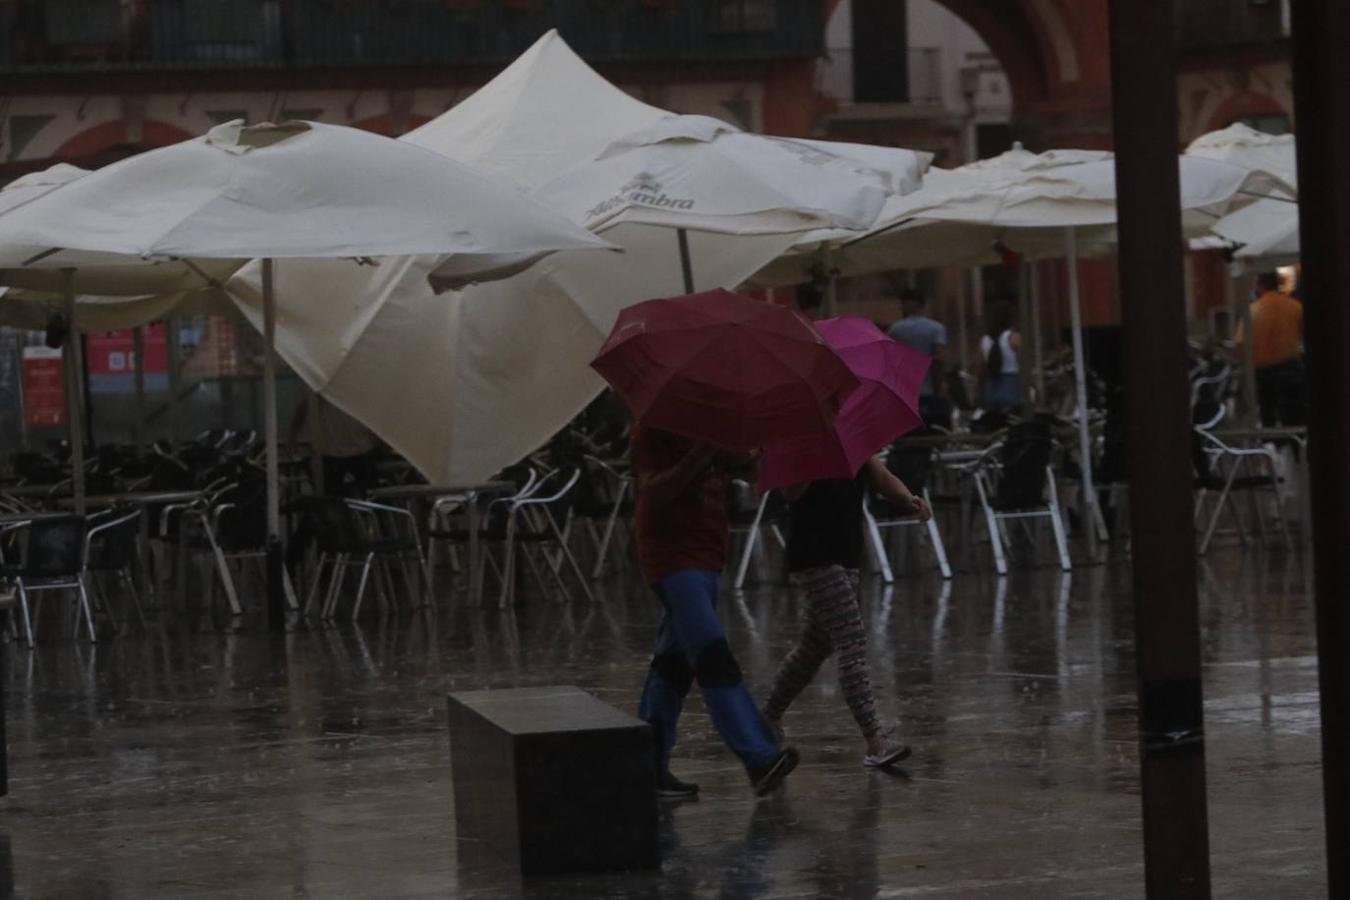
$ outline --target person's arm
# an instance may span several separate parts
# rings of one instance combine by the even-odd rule
[[[661,471],[639,473],[638,488],[652,503],[659,505],[668,504],[682,495],[697,476],[701,474],[713,461],[719,451],[715,446],[705,443],[697,443],[675,464]]]
[[[910,511],[922,521],[927,522],[932,516],[932,511],[925,499],[912,493],[902,481],[886,468],[878,458],[871,458],[865,466],[865,470],[873,487],[881,497],[897,507]]]

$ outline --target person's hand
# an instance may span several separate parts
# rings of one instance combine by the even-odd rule
[[[932,511],[930,505],[924,497],[910,494],[907,499],[907,505],[912,514],[918,518],[920,522],[928,522],[932,517]]]

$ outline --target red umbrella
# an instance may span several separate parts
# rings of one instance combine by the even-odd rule
[[[922,424],[917,401],[931,358],[890,338],[868,320],[849,316],[818,322],[816,328],[861,381],[862,386],[849,396],[828,433],[786,440],[765,446],[761,462],[759,487],[761,491],[823,478],[852,478],[870,457],[897,438]]]
[[[721,290],[643,302],[622,311],[610,335],[592,365],[626,401],[639,423],[738,450],[752,450],[772,441],[827,432],[844,399],[860,384],[857,378],[803,316],[784,307]]]

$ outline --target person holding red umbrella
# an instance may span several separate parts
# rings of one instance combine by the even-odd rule
[[[719,734],[745,766],[756,794],[764,795],[778,787],[798,763],[796,749],[781,746],[744,685],[740,667],[729,646],[717,612],[719,583],[726,560],[729,530],[726,469],[749,458],[657,429],[638,427],[633,436],[630,459],[638,490],[635,512],[637,552],[644,579],[653,587],[664,609],[653,657],[640,700],[639,717],[653,726],[658,751],[658,793],[668,798],[693,798],[699,787],[674,777],[669,767],[684,699],[694,681],[698,683],[705,705]]]
[[[624,310],[593,364],[631,408],[637,423],[629,450],[636,483],[635,533],[638,557],[644,578],[660,598],[664,611],[638,714],[653,727],[657,743],[659,792],[666,797],[694,797],[699,789],[678,779],[668,770],[681,710],[690,687],[697,682],[716,729],[745,766],[757,795],[776,789],[799,762],[795,748],[781,746],[749,693],[716,611],[729,540],[727,467],[749,461],[755,449],[775,441],[823,433],[830,428],[843,402],[861,383],[806,319],[787,308],[724,291],[647,301]]]

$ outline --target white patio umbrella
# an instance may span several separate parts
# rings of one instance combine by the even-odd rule
[[[1114,247],[1116,215],[1115,170],[1112,156],[1104,151],[1056,150],[1034,155],[1017,146],[1007,153],[946,172],[930,171],[922,188],[909,195],[891,198],[875,226],[862,236],[846,236],[833,231],[808,235],[802,243],[819,238],[838,246],[831,263],[851,275],[897,268],[896,260],[914,259],[917,247],[927,265],[970,265],[996,261],[995,246],[1010,249],[1032,259],[1067,258],[1076,376],[1075,390],[1079,437],[1079,462],[1084,478],[1085,512],[1097,516],[1091,473],[1085,371],[1077,263],[1083,252],[1100,253]],[[1184,156],[1179,158],[1184,233],[1193,236],[1206,233],[1214,221],[1233,210],[1284,189],[1283,182],[1270,174],[1254,172],[1216,160]]]
[[[469,263],[510,253],[541,254],[558,250],[612,249],[610,245],[557,215],[457,164],[415,146],[350,128],[301,122],[247,126],[237,121],[218,126],[203,137],[135,156],[78,179],[0,217],[0,267],[21,266],[62,273],[67,296],[73,297],[85,265],[97,273],[120,270],[152,269],[164,262],[197,272],[204,260],[225,260],[234,267],[253,257],[262,257],[265,404],[269,535],[273,551],[280,534],[272,276],[276,259],[344,257],[360,260],[402,253],[459,254]]]
[[[860,151],[885,168],[875,168],[860,159],[844,156],[826,142],[808,142],[749,134],[710,116],[669,116],[614,141],[595,157],[542,186],[532,196],[596,232],[626,223],[667,228],[676,231],[685,293],[694,292],[694,277],[688,245],[689,231],[743,235],[804,233],[824,226],[859,231],[872,226],[890,193],[906,193],[917,187],[930,158],[927,154],[877,148]]]
[[[426,278],[439,261],[433,257],[405,258],[353,274],[333,262],[314,261],[289,266],[278,274],[278,351],[311,388],[373,430],[435,484],[478,482],[539,448],[603,390],[603,383],[587,365],[625,306],[677,289],[683,278],[670,229],[627,221],[605,229],[604,237],[625,249],[623,254],[559,254],[509,279],[436,296]],[[551,32],[476,93],[404,138],[531,191],[596,156],[616,141],[673,114],[641,102],[603,79]],[[699,288],[734,287],[793,242],[793,234],[733,235],[689,231],[690,256],[697,261]],[[230,288],[251,320],[260,321],[260,271],[255,264],[235,275]]]
[[[1299,255],[1296,143],[1293,134],[1272,135],[1257,131],[1242,123],[1236,123],[1226,128],[1203,135],[1187,146],[1185,155],[1218,160],[1246,169],[1275,175],[1295,190],[1289,193],[1275,192],[1274,196],[1260,199],[1217,220],[1210,228],[1231,247],[1236,247],[1234,258],[1246,261],[1251,266],[1271,266],[1292,263]]]

